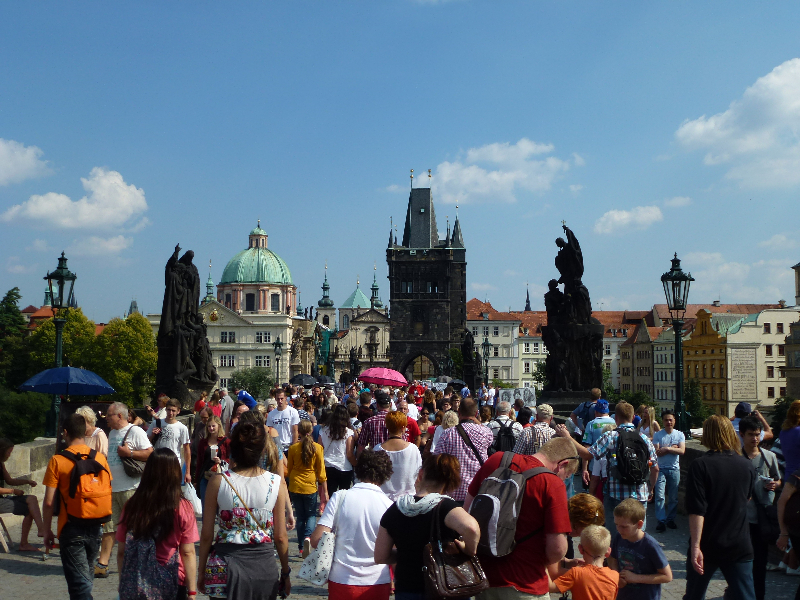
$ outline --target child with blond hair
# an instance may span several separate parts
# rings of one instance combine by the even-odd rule
[[[603,565],[605,559],[610,555],[611,534],[604,526],[590,525],[582,531],[578,548],[580,553],[583,557],[585,564],[574,567],[550,583],[549,591],[562,593],[571,589],[574,600],[614,600],[617,594],[619,582],[619,574]]]

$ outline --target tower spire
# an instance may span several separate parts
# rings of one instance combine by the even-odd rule
[[[526,300],[524,312],[528,312],[532,311],[530,300],[528,285],[528,282],[526,282]]]

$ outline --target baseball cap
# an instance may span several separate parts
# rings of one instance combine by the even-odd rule
[[[607,400],[603,399],[599,399],[595,406],[595,412],[603,414],[609,414],[609,405]]]
[[[537,417],[552,417],[554,412],[552,407],[547,404],[543,404],[536,407],[536,411]]]
[[[752,405],[746,402],[740,402],[735,408],[734,414],[737,416],[740,415],[745,416],[749,415],[752,411]]]

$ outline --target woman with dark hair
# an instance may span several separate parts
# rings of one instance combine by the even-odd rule
[[[168,593],[160,597],[173,597],[184,600],[190,595],[196,595],[196,568],[195,543],[199,539],[196,521],[192,504],[181,496],[181,465],[175,453],[170,448],[157,448],[148,457],[140,482],[133,495],[126,503],[116,530],[118,545],[117,563],[119,572],[119,592],[121,600],[137,597],[136,593],[147,592],[151,587]],[[158,566],[149,564],[147,569],[142,570],[143,564],[151,555],[153,545]],[[166,591],[165,587],[175,585],[175,594]]]
[[[531,421],[533,415],[533,411],[528,407],[523,407],[517,412],[516,422],[520,424],[525,428],[532,426]]]
[[[340,490],[332,495],[309,541],[310,547],[316,548],[324,532],[334,531],[334,516],[336,516],[336,537],[333,560],[328,582],[328,600],[388,600],[390,593],[390,573],[388,567],[374,564],[374,549],[381,518],[391,502],[379,487],[392,475],[392,463],[386,453],[365,449],[359,457],[354,469],[359,482],[348,490]]]
[[[443,545],[454,544],[458,550],[470,556],[475,556],[480,535],[478,522],[456,502],[444,494],[459,487],[461,478],[459,460],[451,454],[430,455],[425,461],[416,481],[416,492],[399,498],[383,515],[375,544],[374,563],[379,564],[396,564],[395,575],[395,596],[397,600],[425,600],[423,549],[430,540],[431,520],[438,510]]]
[[[436,411],[436,396],[431,390],[427,390],[423,396],[423,408],[428,411],[429,415],[433,415]]]
[[[246,421],[239,424],[231,434],[230,452],[233,466],[231,470],[211,477],[206,493],[205,515],[200,540],[198,589],[212,597],[233,600],[275,600],[279,589],[288,594],[291,590],[285,514],[283,510],[273,510],[287,503],[287,489],[282,477],[264,470],[259,466],[267,439],[264,425]],[[282,567],[280,574],[274,559],[276,550]],[[215,523],[219,528],[215,537]],[[212,540],[215,548],[211,553]]]
[[[296,519],[298,553],[302,556],[303,551],[304,539],[310,536],[316,524],[317,503],[323,511],[328,500],[323,448],[312,440],[311,434],[312,428],[310,421],[301,420],[298,426],[299,441],[290,446],[287,459],[289,484],[288,488]]]
[[[356,463],[354,451],[355,447],[354,431],[351,426],[348,408],[339,403],[330,411],[329,420],[320,430],[319,443],[324,449],[324,460],[327,478],[327,488],[331,497],[337,490],[350,488],[353,482],[353,467]]]
[[[240,418],[243,413],[249,411],[249,407],[243,402],[237,400],[233,406],[232,415],[230,423],[227,429],[230,435],[238,422]]]
[[[36,486],[37,484],[34,480],[25,478],[14,478],[10,476],[5,466],[13,451],[14,445],[9,439],[2,438],[0,442],[0,513],[11,513],[23,517],[21,537],[18,549],[23,552],[35,551],[39,549],[28,542],[28,537],[32,524],[36,523],[39,537],[44,536],[43,522],[37,498],[32,495],[25,495],[22,490],[6,487],[6,485],[18,486],[25,485]]]
[[[313,441],[317,443],[321,443],[319,440],[320,431],[323,427],[329,425],[332,414],[332,410],[328,408],[324,408],[321,412],[316,423],[313,424],[312,431],[312,437]]]

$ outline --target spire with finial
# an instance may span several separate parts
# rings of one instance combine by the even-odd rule
[[[297,305],[296,315],[299,317],[303,317],[303,310],[301,300],[301,293],[299,290],[297,293],[298,300]]]
[[[413,191],[413,182],[414,176],[413,174],[414,170],[412,169],[410,169],[410,174],[411,188]]]
[[[212,261],[209,259],[209,274],[207,279],[206,288],[207,293],[206,294],[202,301],[202,304],[206,303],[214,299],[214,283],[211,274],[212,265]]]
[[[453,228],[451,244],[450,243],[451,247],[456,248],[465,248],[459,220],[458,215],[458,205],[456,205],[456,216]]]
[[[374,266],[374,271],[373,282],[371,288],[371,293],[370,304],[373,309],[379,309],[383,308],[383,304],[378,295],[379,289],[376,276],[377,270],[377,265],[375,261]]]
[[[392,248],[393,246],[393,219],[390,215],[390,228],[389,239],[388,248]]]
[[[325,266],[325,276],[324,281],[322,286],[323,294],[322,298],[318,302],[318,307],[323,308],[330,308],[334,307],[334,302],[330,299],[329,294],[330,286],[327,279],[327,260]]]
[[[445,242],[445,246],[446,248],[450,247],[451,241],[451,233],[449,219],[449,215],[446,215],[447,226]]]
[[[526,282],[526,300],[524,312],[531,312],[532,310],[530,302],[530,299],[528,286],[528,282]]]

